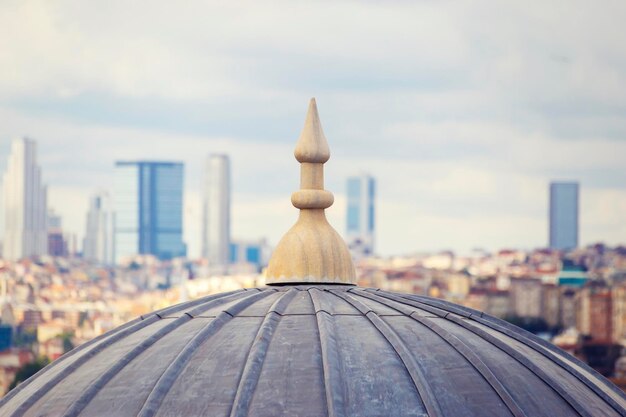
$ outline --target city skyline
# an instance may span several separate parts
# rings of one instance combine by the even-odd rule
[[[199,218],[189,218],[189,206],[188,201],[185,201],[189,192],[188,190],[184,189],[183,192],[183,206],[181,206],[181,211],[187,214],[181,214],[183,220],[185,224],[191,223],[198,224],[202,224],[204,229],[204,214],[200,214]],[[538,244],[531,247],[526,247],[517,245],[511,245],[496,247],[498,246],[490,246],[492,247],[475,245],[464,251],[459,251],[462,253],[468,253],[476,249],[483,249],[496,250],[504,248],[526,249],[546,247],[552,247],[549,241],[547,245]],[[211,168],[211,159],[219,158],[220,160],[226,158],[227,162],[226,167],[226,171],[230,170],[230,159],[228,155],[222,154],[211,153],[207,159],[207,164],[205,167],[205,176]],[[190,234],[188,230],[184,230],[182,234],[182,243],[187,247],[189,246],[188,239],[193,242],[195,236],[192,233],[196,233],[198,236],[197,231],[194,229]],[[80,237],[84,246],[87,230],[85,226],[85,235],[79,236],[74,232],[65,233],[64,238],[76,240]],[[413,252],[434,252],[448,250],[459,250],[452,247],[431,248],[433,247],[425,249],[412,251]],[[350,204],[350,197],[348,196],[349,192],[347,192],[343,197],[340,192],[339,197],[340,205],[343,199],[345,209],[347,214]],[[206,253],[204,253],[200,248],[196,248],[201,250],[199,251],[197,256],[194,256],[194,252],[193,248],[190,255],[188,252],[188,257],[193,259],[202,257],[207,259]],[[351,238],[350,232],[347,230],[348,226],[348,220],[344,213],[344,218],[346,227],[344,237],[348,242]],[[552,190],[552,184],[570,184],[574,183],[578,186],[579,182],[565,181],[552,181],[549,183]],[[383,256],[387,255],[402,255],[411,253],[411,251],[405,251],[400,253],[382,253]],[[202,192],[207,192],[211,188],[206,181],[207,177],[205,179]],[[146,160],[139,163],[153,164],[161,163],[158,161]],[[259,236],[243,239],[250,241],[258,241]],[[590,244],[599,242],[611,244],[610,242],[599,240],[587,242]],[[204,208],[205,203],[203,202],[200,208],[202,213],[206,213]],[[348,183],[352,180],[359,177],[349,176],[347,179]],[[373,181],[374,181],[373,177],[365,174],[365,177]],[[550,199],[548,199],[548,210],[549,212],[551,207],[550,203]],[[230,174],[227,171],[228,182],[230,183]],[[216,166],[215,169],[223,170],[222,168]],[[64,241],[65,244],[69,246],[70,242]],[[204,231],[202,231],[199,235],[203,237]],[[228,249],[225,255],[230,256]],[[88,215],[90,208],[84,213]],[[234,238],[238,241],[243,241],[239,238]],[[231,205],[229,196],[228,206]],[[182,173],[184,170],[185,163],[183,164]],[[54,207],[50,206],[49,209],[54,210]],[[623,244],[619,240],[616,244]],[[577,203],[576,209],[580,211]],[[30,141],[36,144],[36,141],[32,140]],[[548,226],[550,226],[550,220],[548,220]],[[228,237],[230,243],[232,237]],[[83,245],[80,249],[85,250]],[[99,192],[106,192],[104,189]],[[338,216],[336,212],[334,218]],[[228,225],[228,229],[230,229],[231,225]],[[576,232],[578,236],[578,226]],[[264,236],[271,235],[271,233],[269,233]],[[227,187],[230,191],[230,185]],[[2,209],[0,209],[0,213],[2,213]],[[114,247],[114,244],[110,245]],[[584,213],[582,217],[584,218]],[[584,246],[584,244],[579,246]],[[228,194],[230,194],[229,190]],[[373,241],[373,234],[372,239]]]
[[[294,162],[278,157],[288,151],[302,122],[302,103],[312,96],[317,96],[333,153],[328,164],[328,187],[338,198],[328,215],[339,230],[345,230],[344,179],[351,174],[367,169],[379,183],[377,249],[382,255],[424,250],[543,246],[547,240],[546,184],[553,180],[578,180],[582,185],[580,237],[582,245],[601,240],[614,245],[625,240],[626,183],[626,128],[622,119],[626,99],[626,46],[619,35],[626,15],[626,6],[596,7],[592,2],[576,1],[567,4],[493,3],[480,1],[468,3],[393,2],[389,4],[337,2],[329,16],[327,5],[279,3],[269,7],[253,4],[200,5],[191,12],[154,1],[150,8],[113,4],[95,14],[90,7],[33,3],[1,6],[0,22],[12,36],[0,40],[4,52],[0,58],[0,155],[6,155],[10,138],[27,134],[37,139],[51,206],[63,217],[66,230],[82,237],[89,196],[98,188],[111,189],[110,168],[116,159],[174,159],[186,162],[186,212],[199,219],[202,202],[203,155],[213,152],[228,153],[233,161],[232,238],[255,239],[265,234],[273,245],[296,218],[282,204],[295,185],[284,173],[298,169]],[[200,255],[200,220],[184,225],[191,255]],[[146,15],[137,23],[129,10]],[[177,36],[164,38],[164,28]],[[33,30],[23,31],[24,21]],[[259,212],[268,214],[260,223]]]

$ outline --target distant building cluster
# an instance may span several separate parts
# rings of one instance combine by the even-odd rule
[[[612,375],[616,361],[626,347],[626,247],[610,248],[600,244],[574,250],[565,255],[562,251],[546,249],[530,251],[504,250],[491,254],[480,251],[470,256],[456,256],[451,251],[433,255],[419,255],[386,259],[366,258],[357,263],[361,285],[442,298],[510,321],[531,331],[542,335],[564,349],[586,361],[607,376]]]
[[[101,266],[75,258],[67,258],[44,256],[35,261],[26,259],[14,262],[0,260],[0,397],[5,394],[20,369],[38,358],[56,359],[69,350],[143,314],[180,302],[210,294],[257,286],[264,282],[257,272],[251,271],[225,276],[213,276],[202,262],[161,261],[150,255],[135,258],[130,265],[117,267]]]
[[[626,344],[626,247],[609,248],[600,244],[567,253],[546,249],[530,251],[502,250],[495,253],[477,251],[469,256],[458,256],[451,252],[387,258],[363,257],[356,264],[359,285],[442,298],[507,320],[542,336],[589,363],[602,373],[626,384],[626,357],[621,356]],[[252,269],[216,276],[205,261],[162,261],[152,255],[144,255],[123,266],[101,266],[78,258],[42,257],[36,261],[25,259],[16,262],[0,261],[0,394],[5,391],[21,367],[43,356],[53,360],[68,350],[147,312],[205,295],[264,285],[264,276]],[[245,258],[252,262],[263,254],[257,251],[255,242],[232,242],[230,256]]]

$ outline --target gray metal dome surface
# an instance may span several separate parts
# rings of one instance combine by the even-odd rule
[[[69,352],[9,393],[0,403],[0,416],[431,416],[626,416],[626,398],[620,390],[580,361],[548,343],[512,325],[479,312],[436,299],[351,286],[331,285],[293,285],[244,290],[211,296],[173,306],[139,318]]]

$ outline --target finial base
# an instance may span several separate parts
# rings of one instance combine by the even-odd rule
[[[280,241],[271,258],[266,275],[266,281],[268,285],[301,283],[356,284],[356,275],[350,254],[342,238],[330,225],[327,220],[323,209],[311,209],[301,211],[297,222]]]

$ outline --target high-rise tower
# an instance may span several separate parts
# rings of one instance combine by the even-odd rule
[[[211,268],[223,269],[229,264],[230,230],[230,165],[229,156],[222,154],[211,154],[208,158],[206,167],[203,194],[202,254],[208,261]]]
[[[37,163],[36,142],[26,137],[13,140],[6,172],[3,177],[3,190],[4,222],[5,228],[3,250],[3,258],[10,260],[16,260],[27,257],[43,255],[47,253],[47,230],[46,226],[47,206],[47,193],[46,188],[42,183],[40,168]]]
[[[102,264],[109,265],[114,263],[113,255],[114,251],[114,238],[113,234],[114,228],[114,214],[112,209],[111,198],[107,192],[102,191],[97,193],[91,197],[90,201],[89,210],[87,214],[85,235],[83,243],[83,257],[88,260]]]
[[[367,174],[355,177],[349,177],[347,183],[347,242],[353,256],[360,257],[372,255],[374,251],[375,227],[375,179]]]
[[[551,182],[550,187],[549,230],[549,244],[550,248],[562,250],[573,249],[578,246],[578,228],[579,206],[579,184],[576,182]]]
[[[150,254],[165,260],[186,255],[186,248],[182,238],[183,188],[183,164],[175,162],[116,162],[115,173],[114,203],[115,207],[115,263],[138,254]]]

